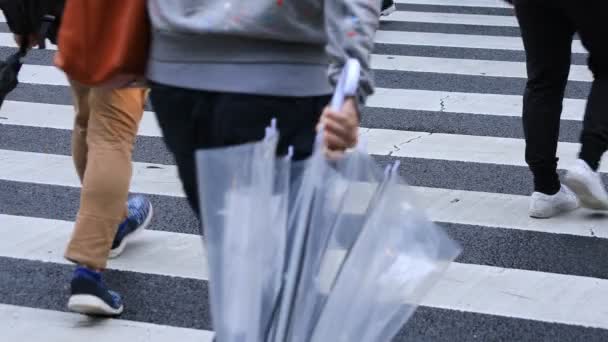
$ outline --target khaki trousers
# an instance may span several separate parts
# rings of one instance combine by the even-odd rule
[[[82,185],[80,205],[73,233],[67,247],[65,258],[71,261],[95,269],[104,269],[118,227],[128,214],[126,205],[132,173],[131,159],[133,147],[143,112],[148,89],[142,88],[106,89],[87,87],[71,81],[74,98],[74,104],[76,115],[72,139],[72,155],[76,170]]]

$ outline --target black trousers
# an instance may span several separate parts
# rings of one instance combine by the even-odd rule
[[[578,33],[583,44],[589,52],[588,65],[594,76],[594,80],[588,100],[581,137],[582,148],[579,157],[587,162],[592,168],[597,169],[602,155],[608,147],[608,0],[515,0],[514,4],[522,35],[526,53],[528,78],[524,96],[523,111],[524,132],[526,140],[526,160],[534,176],[535,190],[549,194],[556,193],[560,187],[557,171],[557,161],[556,155],[563,99],[571,62],[571,47],[574,34]]]
[[[185,89],[158,84],[152,84],[150,97],[154,108],[167,146],[174,156],[182,183],[190,205],[195,212],[200,215],[196,179],[195,150],[220,147],[242,144],[261,140],[272,119],[276,118],[280,136],[277,153],[281,155],[287,153],[288,147],[293,146],[295,160],[306,159],[312,152],[317,124],[321,113],[330,100],[330,96],[306,97],[299,98],[211,92]]]

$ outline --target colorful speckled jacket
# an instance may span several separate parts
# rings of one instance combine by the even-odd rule
[[[378,25],[381,0],[148,0],[148,6],[153,28],[153,39],[148,75],[154,81],[187,88],[277,95],[306,96],[329,94],[346,58],[357,58],[362,66],[362,75],[358,94],[363,99],[373,92],[372,78],[370,74],[370,59],[374,35]]]

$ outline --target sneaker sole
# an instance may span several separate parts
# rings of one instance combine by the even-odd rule
[[[381,11],[381,16],[387,16],[391,14],[397,10],[395,5],[394,4],[389,7]]]
[[[579,204],[577,204],[570,207],[557,209],[549,214],[544,214],[539,212],[535,212],[533,211],[529,212],[529,217],[536,219],[549,219],[557,216],[563,214],[573,211],[579,208]]]
[[[149,214],[143,224],[132,233],[125,237],[121,243],[117,248],[110,250],[109,259],[116,258],[121,255],[124,251],[128,242],[135,238],[145,230],[150,224],[153,217],[154,212],[152,204],[150,202],[149,210]]]
[[[575,178],[566,176],[564,183],[578,196],[582,205],[587,208],[595,210],[608,210],[608,203],[600,200],[594,195],[592,190],[584,183]]]
[[[72,295],[69,300],[67,305],[69,310],[75,312],[87,315],[106,316],[116,316],[120,315],[123,311],[124,307],[121,305],[118,309],[113,308],[98,297],[91,295]]]

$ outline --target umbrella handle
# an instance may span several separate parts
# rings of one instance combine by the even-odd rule
[[[355,96],[359,81],[361,67],[358,60],[350,58],[346,62],[343,68],[331,101],[331,106],[332,110],[339,112],[341,109],[346,96]]]

